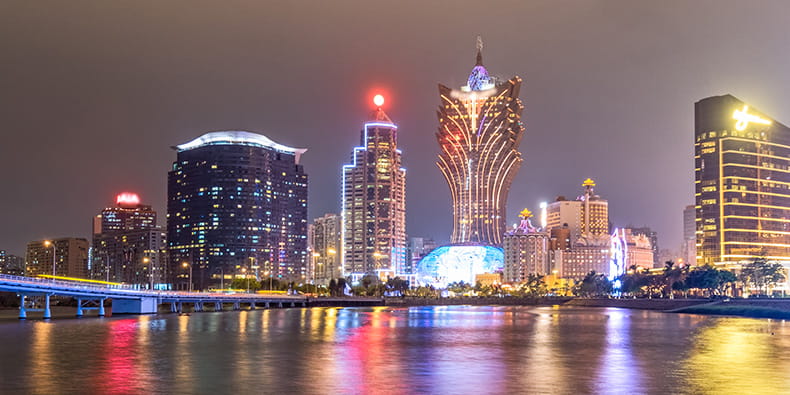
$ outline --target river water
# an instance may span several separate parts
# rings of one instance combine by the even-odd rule
[[[190,316],[164,315],[17,321],[0,318],[0,394],[32,393],[177,394],[278,394],[539,393],[566,394],[584,393],[627,394],[656,393],[723,394],[790,393],[790,325],[783,321],[676,314],[609,308],[446,306],[401,308],[317,308],[195,313]]]

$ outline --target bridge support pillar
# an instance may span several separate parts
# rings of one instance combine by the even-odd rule
[[[25,305],[26,303],[26,295],[24,294],[20,294],[20,296],[19,319],[26,319],[27,314]]]
[[[44,297],[45,301],[45,305],[43,313],[43,318],[46,319],[51,319],[50,298],[51,294],[45,294]]]
[[[265,308],[268,309],[270,308],[270,302],[267,301],[265,304]]]
[[[182,313],[183,311],[183,304],[182,302],[178,302],[177,305],[177,311],[178,313]]]
[[[279,308],[283,308],[283,306],[282,302],[278,302],[278,306]]]
[[[255,310],[256,308],[256,304],[253,300],[251,303],[250,301],[250,308],[251,310]]]
[[[77,298],[77,307],[76,316],[78,317],[82,317],[83,315],[82,304],[82,300],[81,298]]]
[[[215,311],[221,311],[222,309],[222,303],[220,302],[215,302]]]
[[[105,316],[105,312],[104,303],[106,298],[100,298],[98,301],[98,316],[103,317]]]
[[[234,302],[233,307],[234,310],[240,310],[240,304],[237,300],[237,302]]]
[[[291,302],[291,307],[295,307],[295,302]]]
[[[176,304],[176,302],[171,302],[171,312],[174,313],[178,312]]]
[[[142,297],[139,299],[112,299],[112,313],[117,314],[155,314],[158,309],[158,299],[151,297]]]

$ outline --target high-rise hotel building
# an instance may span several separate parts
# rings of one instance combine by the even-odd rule
[[[437,163],[449,186],[453,207],[453,227],[451,243],[475,243],[501,245],[503,235],[506,230],[506,203],[510,186],[522,160],[518,147],[525,129],[520,119],[524,107],[518,97],[521,80],[518,76],[502,82],[490,76],[482,61],[482,44],[478,38],[477,62],[468,79],[467,85],[458,90],[439,84],[441,103],[438,111],[439,125],[437,137],[441,151]]]
[[[731,95],[704,98],[695,104],[695,198],[697,237],[697,264],[727,264],[736,265],[756,257],[764,257],[771,261],[790,262],[790,129]]]
[[[179,287],[186,288],[190,276],[195,289],[204,289],[211,285],[220,283],[219,278],[229,274],[254,273],[260,278],[274,277],[293,281],[306,281],[307,247],[307,195],[308,179],[299,160],[306,149],[293,148],[276,143],[263,135],[242,131],[210,132],[177,147],[177,158],[168,174],[167,238],[172,269]]]
[[[93,228],[91,277],[95,279],[131,284],[148,289],[153,289],[156,285],[166,283],[168,279],[166,273],[167,262],[166,243],[166,235],[163,229],[157,226],[157,213],[148,205],[141,204],[138,194],[125,192],[117,195],[115,205],[107,207],[94,217]]]
[[[360,138],[360,145],[353,150],[352,163],[342,166],[342,228],[343,250],[343,273],[354,282],[366,274],[375,274],[383,278],[400,274],[404,269],[406,261],[405,202],[405,183],[406,171],[401,165],[401,152],[397,146],[397,127],[381,108],[384,99],[378,95],[374,101],[377,107],[370,121],[365,123]]]
[[[570,201],[561,196],[554,202],[548,204],[546,208],[547,229],[557,229],[567,226],[570,233],[570,244],[574,245],[583,238],[590,239],[594,237],[609,236],[608,200],[603,199],[594,193],[595,182],[588,178],[583,183],[584,193],[575,200]]]

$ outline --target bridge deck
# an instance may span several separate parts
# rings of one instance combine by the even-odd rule
[[[196,302],[247,303],[253,302],[257,303],[274,302],[304,302],[308,299],[303,296],[277,295],[212,293],[195,292],[154,291],[138,290],[126,285],[102,285],[61,280],[5,275],[0,274],[0,291],[34,295],[42,294],[88,298],[137,299],[135,300],[154,298],[160,303],[175,303],[179,302],[188,303]]]

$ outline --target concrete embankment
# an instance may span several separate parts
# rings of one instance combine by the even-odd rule
[[[530,298],[508,297],[487,297],[483,298],[463,297],[459,298],[386,298],[385,302],[387,306],[397,307],[426,306],[467,305],[483,306],[490,305],[501,305],[516,306],[520,305],[533,306],[541,306],[560,305],[565,303],[573,298]]]
[[[636,299],[594,298],[575,298],[564,304],[565,306],[588,307],[613,307],[635,309],[666,311],[702,304],[710,303],[711,299]]]
[[[322,297],[320,298],[307,298],[307,307],[350,307],[373,306],[382,306],[386,304],[383,298],[344,297]]]

